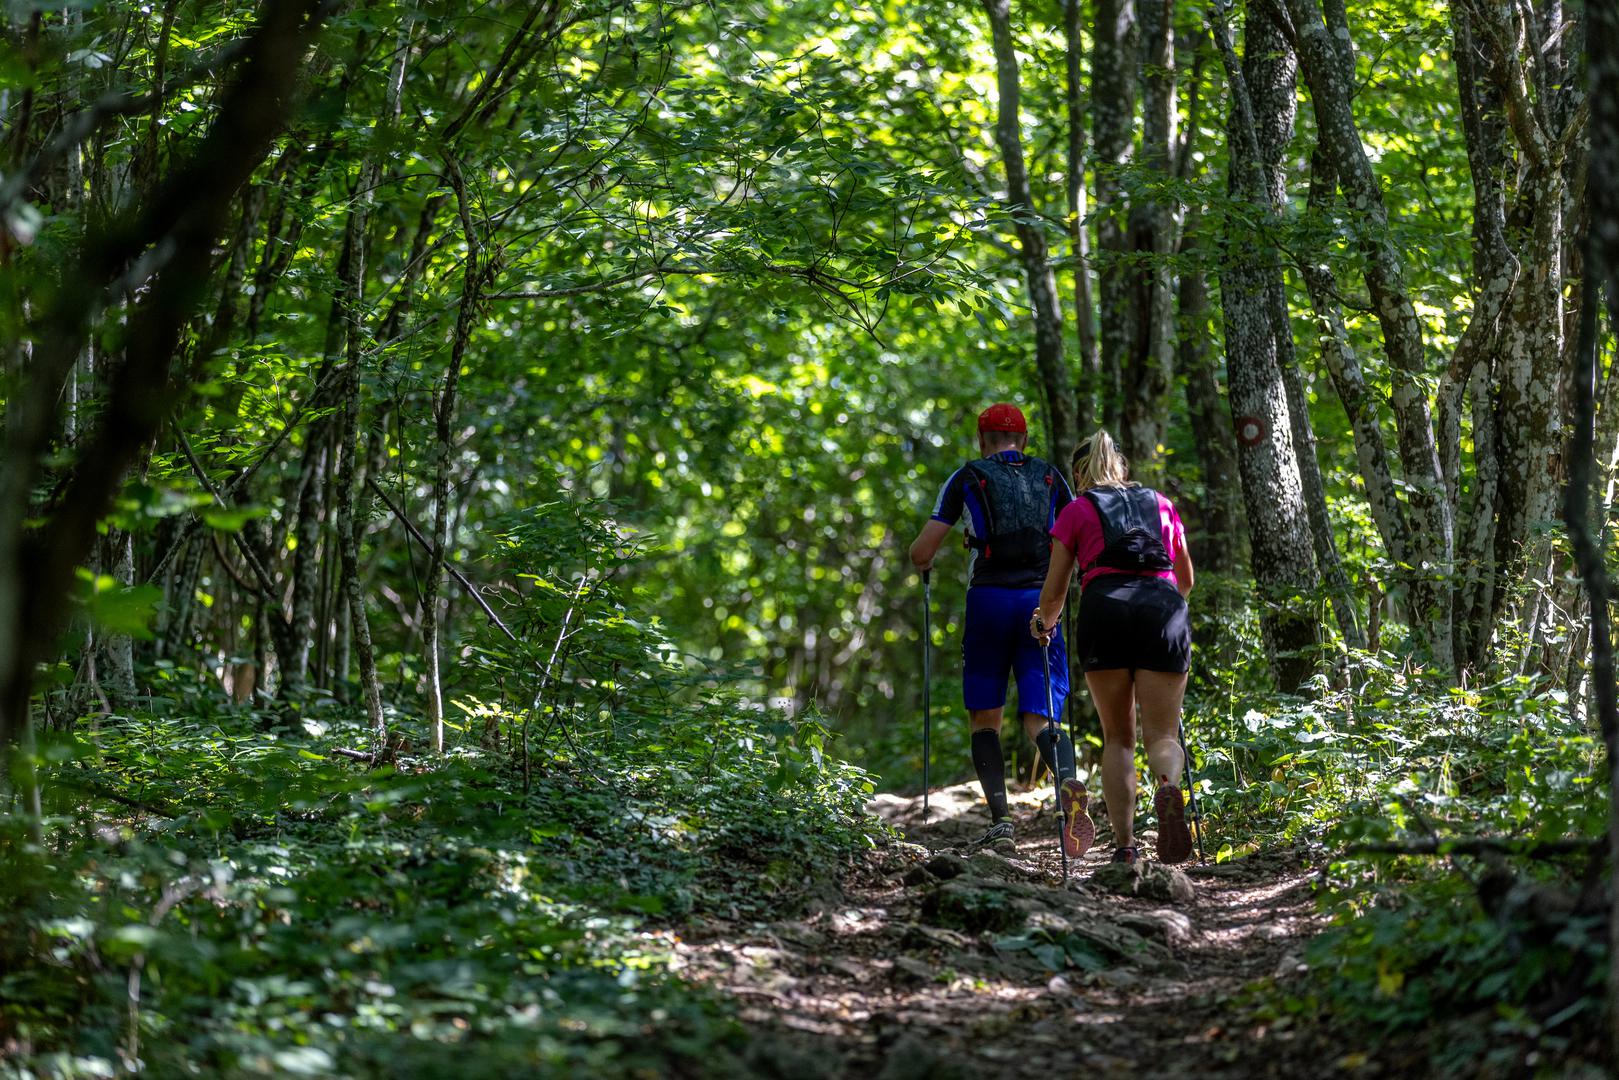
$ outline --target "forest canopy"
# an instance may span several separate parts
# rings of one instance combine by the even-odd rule
[[[1008,1066],[925,998],[1016,986],[1036,1018],[1134,1010],[1182,963],[1205,1042],[1173,1052],[1194,1075],[1288,1075],[1306,1069],[1601,1075],[1619,1022],[1612,573],[1619,568],[1619,9],[1610,1],[1121,0],[953,3],[310,0],[114,3],[8,0],[0,15],[0,1073],[20,1076],[493,1074],[552,1067],[586,1075],[878,1075],[929,1039],[999,1076]],[[974,772],[959,691],[968,561],[951,541],[924,588],[906,549],[956,468],[981,454],[974,418],[994,401],[1021,405],[1034,454],[1065,472],[1081,439],[1107,429],[1139,480],[1174,502],[1197,570],[1185,724],[1201,866],[1190,929],[1145,923],[1137,895],[1075,913],[1046,828],[981,906],[940,866],[953,826],[918,813],[926,767],[945,807]],[[812,1012],[806,970],[746,949],[829,951],[857,907],[907,932],[817,971],[899,1034],[872,1042],[848,1016]],[[1217,910],[1286,885],[1304,898],[1245,966],[1220,952]],[[1003,737],[1030,820],[1042,820],[1038,754],[1012,723]],[[1093,702],[1078,692],[1064,718],[1089,776],[1103,746]],[[803,982],[740,991],[716,943]],[[913,1005],[871,1005],[871,952]],[[1075,1042],[1035,1031],[1029,1061],[1074,1061]],[[1086,1053],[1139,1066],[1148,1050],[1099,1039]]]

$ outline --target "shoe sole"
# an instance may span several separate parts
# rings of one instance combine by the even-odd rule
[[[1158,861],[1171,865],[1186,862],[1193,848],[1193,840],[1185,819],[1185,801],[1179,788],[1163,784],[1155,795],[1154,806],[1158,821],[1158,830],[1156,846]]]
[[[1060,788],[1062,815],[1063,819],[1062,842],[1065,853],[1069,859],[1076,860],[1082,858],[1095,842],[1096,834],[1095,826],[1088,812],[1088,792],[1077,779],[1070,779],[1063,782]]]

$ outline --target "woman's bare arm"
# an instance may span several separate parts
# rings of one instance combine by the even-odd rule
[[[1174,569],[1177,587],[1183,598],[1188,597],[1193,587],[1194,581],[1194,575],[1191,557],[1188,550],[1183,541],[1174,560]]]
[[[1041,591],[1039,606],[1031,619],[1030,629],[1032,635],[1044,641],[1049,640],[1050,632],[1057,626],[1064,607],[1075,563],[1075,555],[1062,541],[1053,539],[1051,547],[1051,553],[1047,577]],[[1042,624],[1048,632],[1042,636],[1038,628]]]

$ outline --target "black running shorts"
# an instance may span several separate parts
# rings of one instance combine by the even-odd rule
[[[1096,578],[1084,587],[1079,607],[1074,647],[1084,671],[1122,669],[1185,673],[1190,669],[1191,637],[1187,605],[1172,581],[1161,578],[1111,574]]]

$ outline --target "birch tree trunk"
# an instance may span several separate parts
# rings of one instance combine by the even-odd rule
[[[1494,557],[1500,571],[1515,579],[1527,572],[1539,583],[1527,597],[1525,626],[1533,643],[1545,637],[1541,612],[1556,601],[1556,556],[1550,538],[1562,478],[1562,410],[1568,312],[1563,300],[1570,165],[1578,159],[1578,125],[1570,126],[1572,97],[1559,87],[1567,73],[1558,46],[1542,48],[1539,43],[1564,37],[1560,4],[1521,10],[1503,4],[1468,0],[1464,19],[1478,47],[1474,62],[1478,80],[1500,103],[1502,119],[1517,149],[1512,196],[1513,226],[1508,235],[1522,269],[1500,322],[1498,366],[1495,375],[1500,486]]]
[[[1323,153],[1332,166],[1356,226],[1354,237],[1364,262],[1366,280],[1391,365],[1392,401],[1413,523],[1411,555],[1420,572],[1414,623],[1425,627],[1428,644],[1440,669],[1454,672],[1451,599],[1448,583],[1454,556],[1453,516],[1446,490],[1424,381],[1428,375],[1422,329],[1405,283],[1380,186],[1368,160],[1351,107],[1351,85],[1340,44],[1348,40],[1347,26],[1335,25],[1330,32],[1318,0],[1287,0]],[[1341,8],[1333,9],[1334,21],[1342,18]]]

